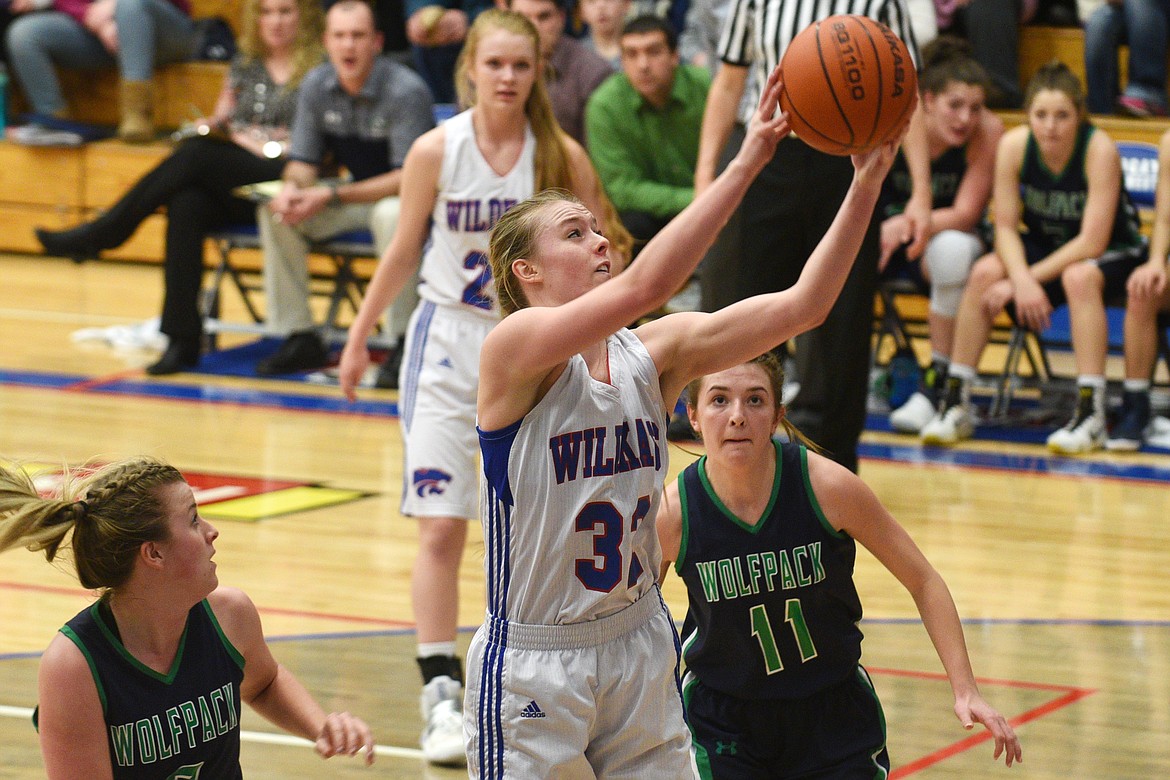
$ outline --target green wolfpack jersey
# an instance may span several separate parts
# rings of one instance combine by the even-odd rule
[[[1029,133],[1023,162],[1020,171],[1020,196],[1023,207],[1022,220],[1030,237],[1050,254],[1074,238],[1080,231],[1089,185],[1085,168],[1089,140],[1097,128],[1088,123],[1082,123],[1078,130],[1073,153],[1062,171],[1056,172],[1050,170],[1043,162],[1034,136]],[[1138,246],[1142,242],[1139,217],[1128,196],[1122,179],[1108,247],[1112,250]]]
[[[852,579],[856,552],[854,539],[832,528],[821,511],[808,478],[807,452],[803,446],[776,442],[776,468],[771,498],[761,518],[752,526],[734,515],[716,495],[706,476],[706,456],[679,474],[682,528],[679,556],[675,568],[688,587],[689,607],[681,635],[687,672],[718,691],[746,700],[806,697],[853,674],[860,658],[862,634],[857,625],[863,611]]]
[[[952,207],[959,188],[967,170],[968,145],[949,148],[930,163],[931,178],[932,208],[939,209]],[[884,218],[902,213],[912,194],[912,179],[903,152],[899,150],[892,167],[883,183],[879,199],[878,213]]]
[[[206,599],[190,609],[185,630],[171,668],[165,675],[142,664],[124,649],[110,611],[100,600],[74,617],[60,630],[80,648],[93,674],[104,713],[114,780],[229,780],[242,777],[240,765],[240,684],[243,678],[244,659],[223,634]]]

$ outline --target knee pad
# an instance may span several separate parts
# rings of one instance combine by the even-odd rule
[[[371,210],[369,218],[369,224],[377,252],[381,254],[388,246],[396,229],[399,219],[401,202],[397,195],[376,200]]]
[[[930,240],[923,259],[929,270],[931,283],[930,311],[944,316],[953,317],[957,314],[963,291],[973,264],[984,252],[983,242],[974,235],[954,230],[944,230]]]

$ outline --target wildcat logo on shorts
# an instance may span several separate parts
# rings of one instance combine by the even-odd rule
[[[444,492],[447,484],[451,482],[452,475],[441,470],[432,468],[424,468],[414,470],[412,481],[417,495],[424,498],[430,495],[439,495]]]

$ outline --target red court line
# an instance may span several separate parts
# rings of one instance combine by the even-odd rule
[[[134,377],[140,378],[145,376],[144,368],[136,368],[117,372],[99,377],[92,377],[82,381],[57,388],[65,392],[84,392],[108,384]]]
[[[1066,692],[1077,690],[1083,690],[1073,686],[1005,679],[978,677],[977,682],[981,684],[1028,689],[1043,690]],[[865,666],[866,670],[873,674],[879,674],[889,676],[947,681],[946,673],[874,667]]]
[[[261,614],[267,614],[369,624],[395,628],[411,628],[415,625],[411,622],[391,620],[369,617],[338,614],[325,612],[258,606],[256,607]],[[74,596],[96,596],[94,592],[83,589],[10,582],[0,582],[0,589],[19,591],[27,591]]]
[[[994,685],[1024,689],[1064,692],[1060,696],[1007,720],[1014,728],[1068,706],[1097,692],[1093,689],[1016,680],[983,678],[976,678],[981,685]],[[976,724],[975,728],[980,731],[902,766],[897,767],[889,775],[890,780],[907,777],[994,738],[990,732]],[[946,675],[941,673],[866,667],[871,674],[875,674],[908,678],[947,681]]]

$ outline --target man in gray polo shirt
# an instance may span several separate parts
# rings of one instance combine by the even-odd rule
[[[401,167],[413,140],[433,126],[432,96],[422,79],[411,70],[380,55],[383,35],[376,30],[373,13],[366,0],[339,0],[327,11],[324,44],[329,61],[308,73],[301,85],[282,190],[270,203],[257,209],[264,259],[268,328],[287,337],[277,353],[256,365],[259,375],[276,375],[325,366],[328,355],[326,345],[314,326],[309,304],[309,277],[307,261],[310,242],[369,226],[379,255],[388,246],[398,220]],[[414,284],[409,284],[388,311],[389,335],[401,338],[417,299]],[[340,184],[319,180],[322,165],[328,161],[344,167],[353,179]]]

